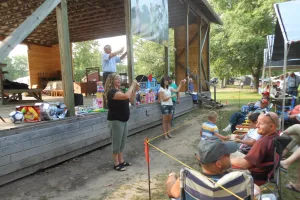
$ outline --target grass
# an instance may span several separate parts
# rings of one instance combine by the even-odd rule
[[[235,88],[239,89],[240,87],[240,85],[226,85],[226,88]],[[250,89],[250,85],[245,85],[244,84],[243,89]]]
[[[262,97],[256,92],[242,91],[240,92],[217,92],[217,99],[223,103],[227,102],[228,106],[222,109],[216,110],[219,115],[219,119],[217,123],[219,130],[222,130],[228,123],[230,116],[235,112],[239,111],[241,106],[246,104],[249,102],[255,102]],[[297,171],[299,163],[294,163],[289,169],[287,174],[281,173],[282,181],[282,199],[287,199],[291,200],[300,199],[300,194],[286,189],[284,185],[291,181],[296,183],[297,177]],[[160,187],[159,189],[152,192],[152,199],[159,200],[166,200],[165,191],[165,187]],[[166,176],[160,176],[156,177],[157,185],[164,186],[166,180]],[[134,200],[140,200],[146,198],[135,197]],[[269,191],[263,190],[263,193],[269,193]],[[192,113],[193,118],[195,113]],[[271,187],[272,189],[272,184]]]

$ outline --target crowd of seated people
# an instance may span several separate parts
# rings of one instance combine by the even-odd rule
[[[277,128],[279,125],[279,116],[273,112],[268,112],[269,98],[270,93],[266,91],[262,93],[262,98],[256,102],[250,102],[242,107],[241,111],[233,114],[230,119],[230,123],[227,129],[234,131],[236,125],[244,122],[247,117],[249,131],[245,134],[240,135],[232,134],[230,137],[222,135],[218,130],[216,123],[218,116],[215,112],[209,112],[207,122],[204,122],[200,131],[200,142],[197,148],[197,152],[196,157],[202,169],[202,173],[207,177],[217,181],[225,175],[231,173],[229,168],[237,170],[249,170],[254,181],[254,185],[256,194],[260,192],[260,186],[267,182],[269,173],[273,170],[273,165],[265,166],[264,163],[274,163],[274,139],[280,136]],[[292,163],[300,160],[300,105],[296,105],[294,109],[286,113],[283,119],[294,124],[282,132],[282,136],[289,135],[293,140],[286,146],[282,154],[283,159],[280,162],[281,170],[286,172]],[[180,182],[175,173],[171,173],[167,181],[167,193],[169,197],[180,198]],[[299,163],[297,183],[288,182],[285,186],[286,188],[295,192],[300,193],[300,165]],[[290,94],[295,95],[292,84],[287,83],[287,87]],[[242,156],[230,158],[230,154],[234,154],[237,150]],[[298,145],[298,149],[289,157],[287,157],[289,152]],[[291,73],[289,81],[293,80],[297,82],[297,77]],[[282,83],[277,85],[282,88]],[[237,146],[233,147],[233,141]],[[222,149],[221,153],[218,149]]]
[[[228,169],[233,168],[237,170],[249,170],[254,181],[255,185],[253,186],[249,185],[249,188],[256,188],[254,193],[258,194],[260,190],[259,186],[267,182],[269,172],[274,168],[270,167],[263,167],[263,163],[274,161],[274,138],[278,137],[277,127],[279,123],[278,115],[273,112],[264,112],[262,113],[253,113],[249,115],[249,119],[251,128],[249,132],[245,135],[243,139],[241,138],[231,141],[222,141],[223,138],[216,134],[210,136],[206,135],[206,137],[200,139],[200,143],[197,147],[197,158],[202,169],[202,173],[207,177],[212,179],[217,182],[220,179],[225,175],[231,173]],[[180,180],[177,178],[175,173],[171,173],[166,183],[168,196],[174,198],[180,198]],[[240,150],[239,143],[243,145],[245,144],[249,147],[246,152],[240,151],[245,154],[238,158],[230,158],[230,154]],[[241,142],[246,141],[248,142]]]
[[[269,93],[262,93],[263,96],[262,99],[254,103],[254,106],[250,106],[253,105],[253,102],[248,103],[247,105],[243,105],[241,111],[236,113],[232,114],[230,118],[229,123],[223,130],[225,132],[229,132],[229,131],[233,132],[236,130],[236,126],[243,123],[247,117],[247,115],[249,112],[256,113],[260,113],[263,111],[268,111],[269,109],[269,100],[268,102],[269,97]]]

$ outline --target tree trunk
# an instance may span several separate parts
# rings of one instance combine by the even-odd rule
[[[259,71],[257,72],[252,73],[252,75],[254,79],[254,85],[257,90],[259,86],[260,72]]]

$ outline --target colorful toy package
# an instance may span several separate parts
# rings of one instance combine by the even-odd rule
[[[41,116],[40,111],[41,113],[41,107],[39,106],[18,106],[17,105],[16,110],[22,112],[24,116],[24,122],[37,122],[41,121]]]
[[[96,98],[97,96],[96,101],[96,107],[98,108],[102,108],[104,107],[103,103],[103,99],[104,91],[103,83],[102,81],[98,81],[97,84],[97,89]]]

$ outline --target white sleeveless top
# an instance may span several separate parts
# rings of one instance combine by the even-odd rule
[[[171,96],[171,92],[170,87],[167,89],[163,89],[165,88],[160,87],[159,92],[163,91],[162,92],[164,93],[165,97],[167,97]],[[172,98],[171,98],[167,101],[163,101],[161,97],[160,100],[161,98],[161,105],[173,105]]]

